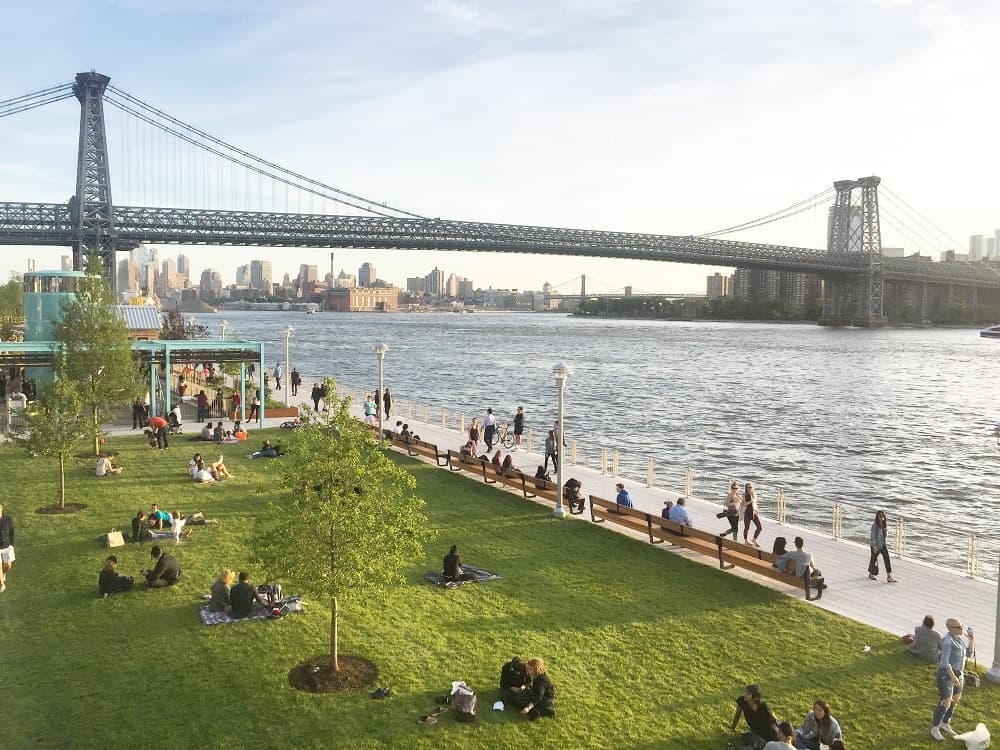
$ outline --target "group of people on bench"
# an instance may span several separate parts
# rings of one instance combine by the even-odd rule
[[[803,578],[808,570],[810,579],[819,579],[823,577],[821,572],[815,568],[812,554],[803,551],[804,539],[798,535],[794,540],[795,550],[786,549],[787,542],[785,537],[776,537],[772,550],[776,558],[773,563],[774,567],[783,572],[792,573],[799,578]]]
[[[500,699],[504,708],[508,705],[515,707],[530,720],[535,720],[541,716],[552,718],[556,716],[555,701],[555,692],[543,660],[539,658],[533,658],[525,662],[518,656],[514,656],[510,661],[502,666],[499,679],[500,687]]]

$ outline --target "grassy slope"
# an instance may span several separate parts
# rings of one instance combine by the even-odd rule
[[[364,693],[332,697],[301,694],[287,686],[287,671],[301,658],[327,649],[329,619],[322,602],[312,599],[309,613],[287,619],[204,628],[196,617],[197,600],[221,567],[247,568],[254,525],[265,512],[268,461],[246,461],[246,443],[222,448],[237,479],[215,486],[196,486],[187,479],[184,467],[196,444],[176,440],[167,452],[152,451],[137,439],[114,440],[128,471],[118,479],[98,480],[82,458],[70,472],[71,498],[90,506],[74,517],[42,516],[32,512],[55,496],[54,467],[7,447],[0,449],[0,474],[8,478],[4,502],[18,524],[17,559],[8,591],[0,597],[3,691],[3,742],[6,747],[307,747],[409,748],[455,746],[487,748],[528,744],[541,748],[724,748],[735,697],[746,682],[760,682],[774,710],[797,725],[816,697],[829,699],[852,748],[912,748],[936,746],[926,735],[934,700],[933,669],[903,654],[896,639],[761,587],[583,522],[556,522],[546,509],[448,472],[400,458],[416,476],[438,539],[386,601],[342,601],[341,649],[374,660],[395,697],[375,702]],[[110,527],[126,528],[135,510],[151,503],[220,517],[220,527],[195,527],[195,539],[174,550],[185,572],[180,586],[98,600],[95,580],[106,552],[94,539]],[[544,656],[557,689],[558,718],[529,724],[513,714],[490,712],[499,666],[513,654]],[[449,591],[426,585],[421,576],[456,542],[466,561],[503,573],[501,581]],[[447,714],[437,726],[419,726],[415,720],[454,679],[465,679],[480,694],[481,718],[475,725],[456,725]],[[999,718],[995,689],[969,690],[954,724],[965,728],[974,717],[995,727]],[[149,566],[148,546],[117,549],[121,571],[135,574]]]

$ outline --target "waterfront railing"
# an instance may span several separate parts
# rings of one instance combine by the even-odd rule
[[[838,499],[826,500],[790,497],[784,488],[770,486],[766,483],[754,483],[763,522],[797,527],[824,534],[836,540],[850,541],[868,547],[870,530],[876,509],[885,509],[889,521],[888,546],[893,555],[936,565],[973,577],[997,581],[1000,562],[1000,534],[976,533],[932,519],[926,519],[898,513],[891,507],[875,507]],[[738,477],[699,473],[694,467],[655,461],[654,457],[624,458],[617,449],[581,444],[567,434],[564,452],[567,464],[592,468],[609,477],[630,480],[650,488],[671,491],[721,506],[732,480],[744,485]],[[398,398],[398,393],[393,405],[391,420],[416,421],[456,433],[454,449],[458,450],[472,419],[458,409]],[[527,451],[543,453],[545,433],[525,429],[521,445]],[[365,391],[337,384],[337,395],[362,404],[365,399]],[[863,552],[857,564],[862,572],[868,567]],[[795,536],[791,529],[786,536]]]

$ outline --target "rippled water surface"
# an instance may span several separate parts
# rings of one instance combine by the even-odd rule
[[[388,343],[384,377],[396,397],[481,417],[488,405],[501,415],[512,415],[517,405],[525,406],[527,427],[537,430],[551,426],[557,398],[551,366],[562,360],[575,369],[566,392],[567,436],[578,440],[578,461],[597,466],[600,447],[620,450],[622,475],[645,478],[647,456],[655,461],[658,482],[682,489],[683,466],[694,468],[698,496],[723,495],[727,476],[756,482],[765,500],[784,488],[793,520],[829,524],[829,504],[839,500],[865,510],[847,511],[845,524],[861,528],[875,508],[983,534],[994,533],[998,490],[994,477],[1000,454],[992,429],[1000,419],[996,374],[1000,356],[1000,341],[982,340],[974,329],[833,330],[807,325],[590,320],[550,314],[364,314],[238,313],[198,316],[213,328],[225,316],[230,331],[248,339],[265,341],[268,367],[284,357],[284,325],[292,324],[291,363],[307,375],[332,375],[343,385],[373,389],[377,384],[376,342]],[[917,523],[908,528],[908,541],[941,541],[935,533]],[[966,537],[954,541],[965,552]]]

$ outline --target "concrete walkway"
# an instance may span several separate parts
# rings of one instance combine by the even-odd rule
[[[996,621],[997,585],[989,581],[969,578],[940,567],[906,558],[893,558],[893,574],[899,583],[887,584],[884,569],[878,582],[869,580],[867,572],[869,548],[813,531],[762,518],[764,529],[759,541],[762,547],[770,550],[775,536],[786,536],[790,548],[794,536],[805,538],[805,550],[813,554],[816,567],[823,571],[829,587],[815,605],[896,635],[911,632],[927,613],[936,617],[938,630],[944,634],[944,619],[956,616],[975,629],[977,660],[984,672],[992,664]],[[595,469],[575,465],[564,467],[564,479],[572,476],[581,481],[583,495],[593,494],[610,499],[616,496],[615,483],[622,481],[638,509],[659,515],[665,500],[676,500],[681,492],[649,488],[637,482],[603,475]],[[694,497],[688,499],[687,506],[695,526],[702,529],[720,531],[728,527],[728,522],[715,518],[728,487],[720,485],[717,498],[711,502]],[[458,432],[408,417],[409,428],[424,440],[436,444],[440,451],[460,448],[467,438]],[[792,588],[768,578],[735,567],[730,572],[804,600],[802,588]],[[531,474],[543,462],[543,454],[523,450],[512,453],[515,466]],[[290,403],[312,409],[310,394],[314,380],[304,378],[298,396],[290,398]],[[716,560],[662,544],[659,549],[686,555],[693,560],[715,566]],[[567,516],[568,522],[591,522],[588,513],[581,516]],[[354,417],[362,418],[362,404],[354,403],[351,410]],[[276,427],[287,419],[265,419],[266,427]],[[391,427],[400,416],[392,413],[383,426]],[[114,434],[135,434],[129,429],[113,429]],[[619,527],[604,525],[609,530],[630,533]],[[283,401],[283,390],[271,395]],[[193,423],[187,431],[195,432]]]

